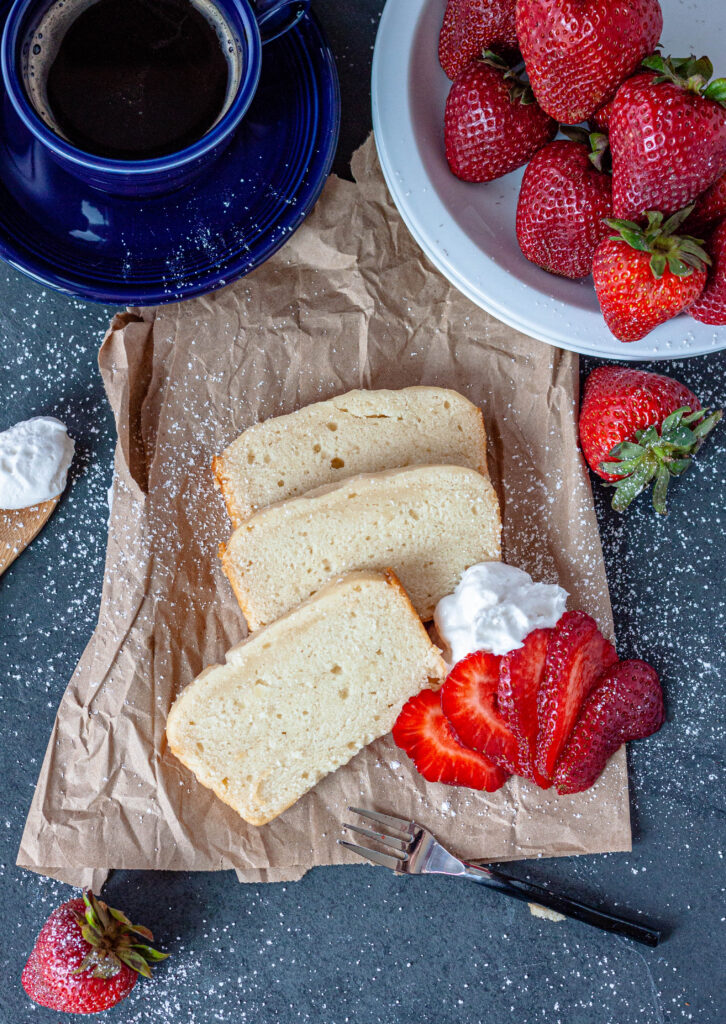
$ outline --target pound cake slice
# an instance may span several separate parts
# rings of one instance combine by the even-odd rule
[[[437,466],[418,466],[353,477],[259,511],[235,530],[226,548],[221,548],[222,562],[251,630],[267,624],[320,589],[326,582],[351,570],[393,568],[422,620],[431,620],[437,601],[453,591],[465,569],[476,563],[500,559],[500,522],[497,496],[488,478],[464,466]]]
[[[282,813],[326,775],[349,761],[362,747],[390,731],[404,703],[423,688],[440,686],[447,672],[439,650],[432,643],[393,573],[352,573],[324,588],[313,598],[228,652],[225,664],[209,667],[182,692],[170,711],[165,729],[171,750],[197,777],[252,825],[263,825]]]
[[[236,527],[257,509],[356,474],[418,464],[451,464],[467,466],[487,476],[485,430],[481,410],[455,391],[435,387],[417,386],[398,390],[357,390],[307,407],[290,414],[272,418],[250,427],[213,461],[214,476],[223,494],[230,518]]]

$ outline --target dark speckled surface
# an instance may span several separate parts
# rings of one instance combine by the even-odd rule
[[[294,885],[243,886],[230,874],[115,873],[104,890],[108,899],[153,926],[160,943],[173,954],[150,983],[140,983],[127,1002],[107,1015],[119,1024],[300,1023],[319,1024],[672,1024],[722,1024],[726,1019],[726,905],[724,768],[726,577],[726,430],[722,427],[704,449],[695,468],[674,485],[668,521],[657,519],[643,500],[624,518],[607,509],[607,492],[595,487],[621,655],[647,654],[662,674],[668,702],[668,724],[657,737],[630,750],[634,848],[632,854],[587,857],[518,865],[517,870],[562,883],[587,898],[634,910],[664,923],[672,934],[656,951],[571,923],[554,924],[532,918],[524,906],[455,880],[400,879],[368,866],[316,870]],[[14,867],[21,831],[58,701],[95,623],[101,586],[114,429],[96,366],[95,351],[112,310],[57,297],[5,268],[0,271],[0,430],[27,416],[51,413],[66,421],[79,447],[70,488],[45,531],[0,581],[0,914],[0,1023],[44,1024],[61,1018],[29,1003],[18,982],[23,964],[43,919],[71,890]],[[370,129],[368,76],[380,2],[317,0],[316,5],[339,60],[344,114],[337,170],[344,174],[348,158]],[[669,371],[693,387],[705,403],[726,403],[726,354],[672,364]]]

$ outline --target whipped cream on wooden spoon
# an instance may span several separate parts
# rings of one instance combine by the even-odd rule
[[[43,503],[59,496],[65,490],[68,469],[72,460],[75,446],[63,423],[53,417],[36,417],[19,423],[0,433],[0,510],[17,510]]]

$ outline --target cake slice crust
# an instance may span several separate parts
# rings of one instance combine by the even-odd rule
[[[439,650],[430,640],[394,573],[358,572],[331,583],[311,599],[228,652],[225,664],[209,667],[179,695],[168,716],[166,730],[170,749],[199,779],[250,824],[260,826],[274,819],[329,773],[346,763],[364,746],[390,731],[404,703],[423,688],[440,686],[447,671]]]
[[[473,470],[457,466],[418,466],[357,476],[258,511],[236,530],[221,552],[223,566],[252,631],[270,622],[316,592],[329,580],[352,570],[393,568],[423,621],[429,621],[439,600],[454,589],[466,569],[477,562],[498,560],[501,554],[499,504],[490,481]]]
[[[486,435],[481,410],[457,392],[439,387],[417,386],[396,390],[356,390],[250,426],[213,461],[214,479],[222,491],[229,516],[236,527],[258,509],[353,475],[418,464],[451,464],[467,466],[487,476]]]

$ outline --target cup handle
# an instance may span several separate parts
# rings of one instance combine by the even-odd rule
[[[309,10],[310,0],[254,0],[255,15],[260,31],[262,43],[265,44],[279,37],[295,26]]]

